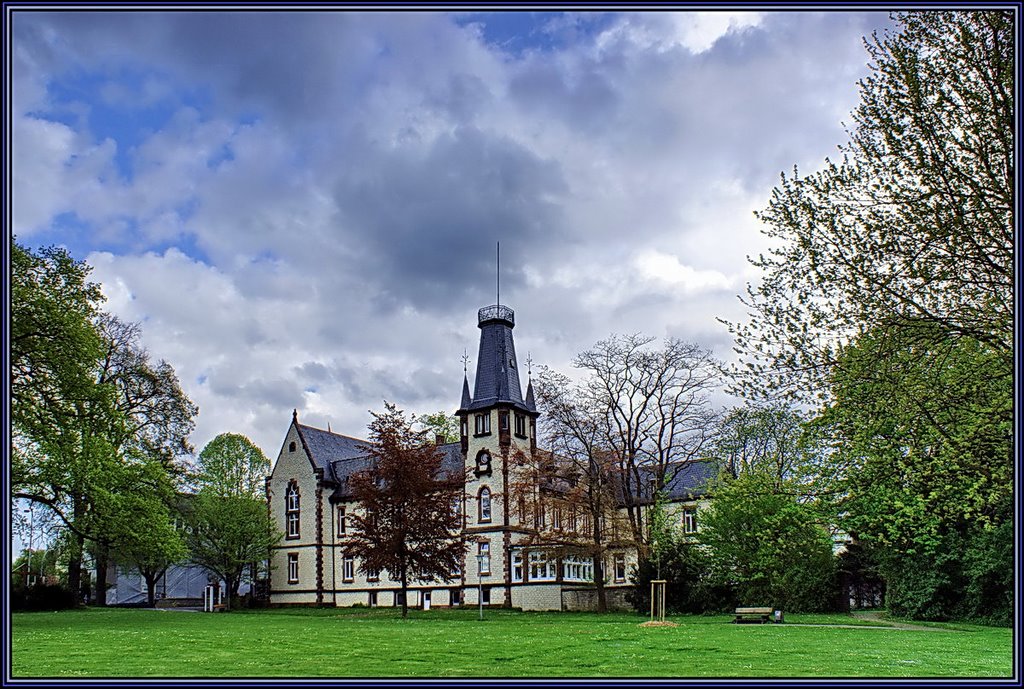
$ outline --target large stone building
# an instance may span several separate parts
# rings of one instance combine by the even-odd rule
[[[498,605],[537,610],[586,609],[594,604],[593,563],[589,557],[539,546],[530,536],[539,516],[532,506],[529,519],[514,497],[523,485],[517,467],[534,464],[543,451],[537,449],[537,412],[531,382],[523,396],[513,337],[514,313],[509,307],[498,305],[479,309],[480,342],[473,392],[465,378],[459,410],[461,441],[439,445],[447,471],[466,477],[461,508],[467,549],[462,567],[445,581],[413,582],[409,605],[478,605]],[[346,552],[343,543],[350,529],[349,516],[359,509],[348,489],[348,477],[369,467],[365,441],[301,424],[295,413],[267,484],[268,507],[275,524],[286,537],[271,555],[270,596],[271,604],[391,606],[399,603],[400,587],[386,572],[361,574],[358,562]],[[666,488],[677,509],[681,529],[696,529],[695,511],[713,467],[708,463],[694,462],[676,472]],[[603,565],[610,604],[622,606],[636,552],[632,547],[609,548]],[[541,521],[563,519],[560,511],[543,512]]]

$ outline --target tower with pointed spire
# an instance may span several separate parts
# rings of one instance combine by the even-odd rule
[[[467,472],[465,496],[466,535],[471,544],[468,553],[467,583],[477,584],[477,555],[484,555],[478,562],[481,566],[481,581],[492,585],[488,603],[511,605],[511,587],[509,553],[513,535],[519,525],[518,514],[511,504],[515,465],[529,463],[536,451],[536,422],[538,417],[531,380],[523,397],[512,331],[515,326],[515,314],[511,308],[497,304],[481,308],[478,313],[478,326],[481,331],[474,386],[471,394],[467,371],[464,377],[460,407],[456,413],[460,419],[461,441]]]

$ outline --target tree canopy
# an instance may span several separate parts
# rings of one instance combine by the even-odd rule
[[[187,514],[191,527],[187,539],[192,561],[224,580],[227,590],[229,608],[233,605],[247,570],[254,581],[269,558],[270,549],[280,541],[283,535],[274,528],[267,509],[263,478],[270,473],[270,462],[259,448],[243,435],[225,432],[211,440],[200,453],[194,480],[199,490],[190,501]]]
[[[97,284],[87,282],[90,266],[75,260],[63,249],[49,248],[35,254],[12,241],[12,494],[50,509],[72,534],[68,566],[68,585],[73,596],[80,596],[83,554],[88,544],[98,559],[97,602],[104,602],[107,551],[118,543],[157,538],[166,521],[164,496],[172,490],[180,471],[176,461],[190,450],[187,441],[197,409],[182,391],[172,367],[165,362],[152,363],[148,351],[140,344],[140,328],[101,311],[102,295]]]
[[[359,570],[365,574],[386,571],[401,584],[403,617],[407,615],[409,581],[428,581],[435,578],[446,579],[461,569],[465,546],[461,537],[462,515],[452,507],[461,502],[465,477],[460,471],[452,475],[443,466],[443,457],[433,442],[426,442],[394,404],[386,404],[384,413],[374,413],[369,429],[368,453],[373,460],[370,468],[353,476],[348,483],[353,497],[361,509],[351,516],[352,532],[345,542],[346,552],[359,558]]]
[[[839,159],[808,176],[784,175],[767,208],[758,215],[775,245],[751,262],[762,270],[762,280],[747,289],[748,322],[731,325],[744,365],[737,373],[735,389],[752,398],[792,396],[816,408],[814,430],[830,444],[841,524],[878,559],[888,586],[887,605],[906,614],[934,618],[952,615],[1010,619],[1004,580],[994,573],[1013,564],[1001,540],[1012,522],[1014,297],[1014,70],[1016,51],[1013,13],[993,10],[927,11],[894,13],[895,28],[866,40],[871,72],[860,84],[861,97]],[[950,561],[962,563],[949,577],[924,577],[922,572],[950,571]]]

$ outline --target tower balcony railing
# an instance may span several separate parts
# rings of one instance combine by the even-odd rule
[[[502,320],[507,321],[510,325],[514,325],[514,310],[504,305],[492,305],[479,309],[478,314],[478,323],[481,324],[487,321],[494,320]]]

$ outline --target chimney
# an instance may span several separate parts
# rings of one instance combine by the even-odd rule
[[[445,444],[445,436],[440,433],[435,433],[435,445],[439,446]]]

